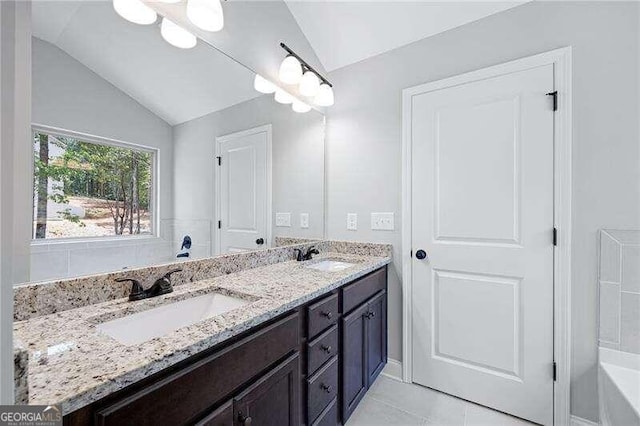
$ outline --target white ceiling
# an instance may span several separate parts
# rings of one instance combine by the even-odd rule
[[[253,88],[253,73],[200,40],[195,48],[187,50],[178,49],[165,42],[161,37],[158,24],[143,26],[130,23],[116,14],[110,1],[52,1],[40,0],[34,2],[32,10],[33,35],[57,46],[171,125],[178,124],[259,96]]]
[[[331,71],[416,41],[448,30],[522,4],[529,0],[515,1],[509,0],[493,2],[477,1],[384,1],[284,0],[327,71]]]

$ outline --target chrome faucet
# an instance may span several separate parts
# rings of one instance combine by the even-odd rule
[[[174,269],[164,274],[161,278],[157,279],[151,287],[145,290],[138,280],[131,278],[127,278],[125,277],[116,279],[115,282],[125,282],[130,281],[132,284],[131,291],[129,295],[129,301],[135,301],[158,296],[173,292],[173,287],[170,280],[171,274],[182,271],[182,269]]]

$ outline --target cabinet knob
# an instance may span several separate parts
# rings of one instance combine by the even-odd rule
[[[331,319],[332,317],[332,313],[330,312],[326,312],[322,311],[321,314],[323,316],[327,318],[327,319]]]
[[[249,416],[244,416],[242,412],[239,412],[238,415],[238,420],[241,424],[249,426],[252,422],[252,418]]]
[[[332,387],[333,386],[327,385],[326,386],[323,382],[320,387],[327,393],[331,393]]]
[[[375,312],[371,311],[367,311],[369,312],[365,313],[365,317],[368,319],[373,318],[371,317],[375,317]]]
[[[330,346],[325,345],[321,345],[321,349],[327,353],[328,354],[330,354],[332,349],[332,347]]]

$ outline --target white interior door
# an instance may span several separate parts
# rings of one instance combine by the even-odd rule
[[[547,65],[527,70],[419,93],[412,98],[411,130],[412,192],[412,376],[414,382],[542,424],[553,424],[553,414],[553,106],[547,92],[553,91],[553,65]],[[416,257],[417,250],[424,250],[428,256],[421,260]]]
[[[237,252],[267,247],[270,236],[269,228],[270,206],[270,183],[271,126],[265,126],[233,134],[217,138],[219,163],[218,186],[218,253]]]

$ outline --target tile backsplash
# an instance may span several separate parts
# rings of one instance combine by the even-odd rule
[[[640,354],[640,230],[601,230],[599,242],[599,346]]]

